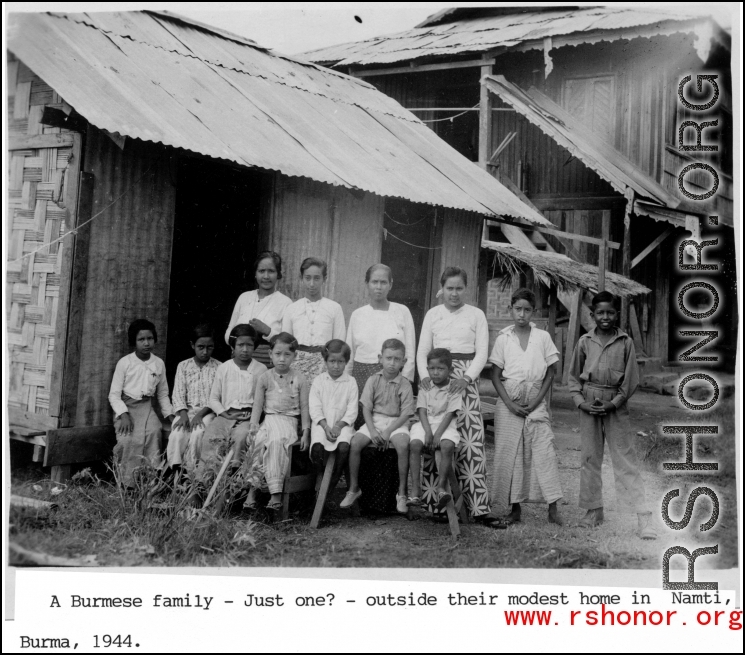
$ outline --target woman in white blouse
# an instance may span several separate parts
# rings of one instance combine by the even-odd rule
[[[254,266],[254,273],[258,288],[240,295],[234,308],[225,336],[226,344],[233,326],[240,324],[250,324],[261,337],[254,352],[253,358],[268,367],[272,367],[268,339],[282,331],[282,321],[284,312],[292,303],[291,299],[277,290],[277,283],[282,277],[282,259],[278,253],[271,251],[265,251],[259,254]]]
[[[350,347],[352,355],[346,371],[356,379],[361,396],[366,380],[381,368],[378,360],[383,342],[391,338],[396,338],[403,342],[406,348],[406,362],[401,374],[413,383],[415,368],[415,328],[410,310],[404,305],[389,301],[388,296],[393,284],[391,268],[383,264],[375,264],[367,270],[365,277],[370,303],[352,312],[347,331],[347,342]],[[357,428],[364,420],[360,410],[357,421]]]
[[[478,388],[478,379],[488,357],[489,334],[487,321],[483,311],[463,302],[467,286],[467,272],[457,267],[447,267],[441,277],[443,303],[430,309],[424,319],[417,352],[417,366],[422,386],[427,389],[431,383],[427,370],[427,353],[434,348],[444,348],[450,351],[453,359],[452,387],[463,393],[463,408],[456,419],[461,438],[457,453],[455,465],[457,476],[461,484],[468,509],[476,520],[489,523],[493,521],[486,478],[486,461],[484,447],[484,431]],[[435,457],[426,456],[422,473],[424,498],[425,502],[432,507],[437,503]]]
[[[321,350],[327,342],[333,339],[339,339],[343,341],[346,335],[346,328],[342,309],[340,304],[323,296],[324,285],[327,278],[327,262],[315,257],[309,257],[302,261],[300,269],[301,282],[304,292],[304,297],[293,303],[285,310],[282,322],[282,331],[292,334],[299,343],[293,368],[303,373],[310,386],[317,375],[326,370]]]

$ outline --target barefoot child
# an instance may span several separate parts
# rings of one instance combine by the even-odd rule
[[[261,467],[266,484],[271,496],[266,508],[274,510],[282,509],[281,496],[290,455],[290,448],[298,439],[298,419],[300,418],[302,429],[301,451],[308,451],[310,439],[310,420],[308,408],[309,390],[305,375],[291,368],[298,344],[292,334],[281,332],[270,340],[271,356],[274,367],[265,372],[258,380],[254,401],[254,411],[251,421],[251,430],[255,435],[254,462]],[[251,487],[244,507],[250,509],[256,508],[255,487]],[[262,411],[266,414],[260,429],[259,424]]]
[[[349,490],[341,504],[341,508],[351,507],[362,494],[359,485],[359,472],[362,450],[372,444],[382,451],[390,447],[395,448],[398,458],[399,486],[396,498],[396,506],[399,513],[407,513],[406,487],[408,474],[409,452],[409,431],[406,425],[415,408],[411,383],[400,374],[406,362],[406,352],[404,344],[397,339],[388,339],[382,345],[382,351],[378,358],[383,369],[368,378],[361,396],[361,402],[365,423],[352,438],[349,460],[350,476]]]
[[[521,502],[548,502],[548,522],[562,525],[558,511],[557,502],[562,496],[555,444],[545,397],[551,386],[555,372],[555,363],[559,360],[558,350],[547,332],[539,329],[530,321],[536,304],[535,294],[527,288],[520,288],[511,297],[511,310],[514,324],[503,329],[497,337],[489,360],[492,364],[491,377],[499,398],[496,403],[494,424],[495,435],[494,476],[492,499],[501,509],[511,508],[511,512],[501,521],[507,525],[521,521]]]
[[[410,465],[413,489],[407,505],[416,506],[421,505],[421,457],[423,451],[432,454],[439,450],[438,476],[436,496],[436,505],[438,509],[444,508],[453,496],[447,491],[452,465],[453,454],[460,440],[459,434],[455,424],[456,413],[462,409],[462,393],[452,389],[450,378],[453,366],[450,352],[443,348],[436,348],[427,353],[427,372],[432,383],[427,390],[420,388],[417,400],[417,411],[420,421],[411,427],[410,456]]]
[[[156,468],[160,462],[160,445],[162,425],[153,407],[152,399],[156,395],[162,414],[167,420],[173,418],[173,411],[168,396],[168,388],[163,361],[151,352],[157,340],[157,332],[153,323],[145,319],[137,319],[130,324],[128,330],[129,344],[135,351],[120,359],[116,366],[108,397],[115,414],[116,445],[114,449],[114,455],[121,468],[122,481],[125,486],[132,487],[134,469],[148,463]]]
[[[639,379],[633,339],[615,326],[617,311],[614,306],[614,295],[603,290],[592,299],[592,313],[596,326],[580,338],[575,348],[569,373],[569,390],[580,412],[582,459],[579,506],[588,511],[580,523],[580,527],[595,527],[603,522],[603,508],[601,471],[605,441],[609,447],[616,487],[616,496],[620,511],[638,513],[638,535],[644,539],[656,539],[656,533],[651,524],[651,512],[646,511],[644,486],[634,448],[627,401],[636,390]]]
[[[356,381],[344,371],[351,357],[351,349],[342,339],[331,339],[324,347],[322,353],[326,366],[326,372],[316,377],[311,386],[309,403],[310,415],[312,421],[310,458],[318,475],[323,473],[329,454],[335,450],[337,454],[328,493],[333,491],[347,462],[350,444],[354,431],[353,426],[357,416],[359,395]]]
[[[215,346],[213,329],[210,325],[202,324],[194,328],[190,345],[194,352],[194,356],[179,363],[175,377],[172,399],[174,412],[177,416],[166,448],[167,462],[169,468],[184,465],[191,466],[200,458],[201,442],[205,429],[215,416],[209,406],[209,398],[216,371],[221,363],[211,356]]]
[[[209,399],[209,406],[216,416],[206,428],[202,440],[200,457],[197,467],[199,477],[203,477],[203,472],[217,464],[218,458],[233,450],[231,468],[235,470],[240,464],[249,434],[250,420],[254,403],[254,393],[258,379],[266,370],[265,366],[253,358],[254,347],[259,335],[254,328],[247,324],[239,324],[231,329],[228,341],[232,349],[232,358],[222,364],[217,368]]]

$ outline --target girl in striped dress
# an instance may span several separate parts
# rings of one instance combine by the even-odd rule
[[[300,372],[291,368],[298,344],[293,335],[282,331],[271,340],[271,355],[274,367],[265,372],[257,382],[254,398],[253,413],[251,419],[251,434],[255,434],[252,465],[260,469],[266,485],[271,496],[266,508],[274,510],[282,509],[281,496],[290,455],[290,448],[298,440],[298,420],[302,427],[301,451],[308,451],[310,442],[309,389],[305,376]],[[251,487],[245,505],[247,509],[256,509],[255,487]],[[264,422],[259,426],[262,411],[265,415]]]

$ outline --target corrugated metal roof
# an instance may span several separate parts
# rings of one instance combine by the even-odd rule
[[[489,15],[490,8],[483,8],[484,15],[457,20],[457,13],[441,22],[432,17],[432,24],[395,34],[314,50],[301,55],[311,61],[336,66],[386,64],[436,56],[447,56],[520,47],[543,49],[543,38],[551,37],[555,40],[554,47],[561,46],[560,37],[572,38],[572,43],[593,42],[600,40],[610,41],[625,38],[682,32],[695,34],[700,53],[704,59],[715,31],[726,38],[725,34],[713,20],[684,10],[676,6],[674,12],[656,8],[610,6],[612,7],[557,8],[553,10],[517,11],[508,14]]]
[[[684,213],[700,214],[702,210],[690,202],[673,195],[641,170],[600,136],[593,133],[583,124],[546,96],[533,87],[526,92],[500,75],[484,77],[488,89],[585,164],[613,186],[619,193],[624,194],[630,187],[638,197],[651,200],[661,206],[680,211],[682,224],[686,224]]]
[[[283,174],[414,201],[477,212],[522,218],[537,224],[547,220],[517,198],[490,175],[451,148],[415,116],[365,82],[252,45],[248,40],[207,29],[179,17],[152,12],[10,15],[7,47],[93,125],[114,133],[184,149],[247,166],[279,171]]]

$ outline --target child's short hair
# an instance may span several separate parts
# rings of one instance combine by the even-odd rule
[[[406,349],[404,344],[400,340],[395,338],[391,338],[384,341],[381,349],[381,353],[388,349],[400,351],[406,356]]]
[[[296,352],[298,346],[298,342],[296,338],[291,334],[287,332],[281,332],[270,339],[270,347],[272,351],[277,343],[286,344],[289,348],[291,352]]]
[[[323,260],[319,258],[315,257],[308,257],[301,262],[300,270],[301,278],[307,269],[314,266],[321,268],[324,279],[327,277],[327,263]]]
[[[137,319],[130,323],[128,330],[128,337],[129,347],[135,347],[137,336],[140,331],[147,330],[151,331],[155,342],[157,343],[158,339],[155,325],[150,321],[146,319]]]
[[[259,336],[255,329],[250,324],[236,324],[231,331],[228,340],[228,342],[231,348],[235,347],[238,337],[247,336],[251,337],[255,346]]]
[[[321,352],[324,360],[326,361],[331,354],[341,354],[345,361],[349,362],[351,355],[351,348],[347,343],[340,339],[332,339],[326,343]]]
[[[536,296],[534,292],[527,288],[523,287],[518,289],[512,294],[511,299],[510,306],[514,305],[518,300],[526,300],[534,309],[536,306]]]
[[[191,342],[195,343],[201,338],[210,338],[214,339],[214,328],[210,324],[206,323],[202,323],[197,325],[192,329],[191,338]]]
[[[448,369],[452,369],[452,358],[451,354],[447,349],[441,348],[435,348],[430,351],[427,355],[427,364],[431,361],[437,360],[446,365]]]
[[[448,266],[443,272],[440,279],[440,283],[443,288],[447,280],[453,277],[461,277],[462,281],[466,287],[468,284],[468,279],[467,272],[463,269],[459,267],[455,266]]]
[[[592,299],[591,306],[593,310],[600,303],[606,302],[615,305],[616,298],[613,294],[607,291],[601,291],[595,295]]]
[[[273,262],[277,272],[277,278],[278,280],[282,279],[282,258],[276,251],[262,251],[257,257],[254,263],[254,274],[255,276],[261,262],[266,259],[271,259]]]
[[[365,284],[369,283],[372,276],[376,271],[381,270],[385,271],[388,277],[389,282],[393,282],[392,275],[392,269],[388,266],[382,263],[374,264],[367,269],[365,276]]]

